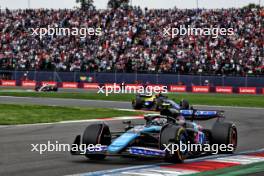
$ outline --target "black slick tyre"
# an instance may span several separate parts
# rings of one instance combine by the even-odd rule
[[[86,147],[90,144],[94,144],[94,145],[98,144],[105,145],[109,145],[111,142],[111,134],[109,128],[106,124],[102,123],[98,124],[92,124],[86,127],[85,131],[84,131],[82,139],[82,143],[86,145]],[[105,158],[106,156],[103,154],[86,154],[85,156],[90,159],[97,160],[101,160]]]
[[[215,123],[213,127],[211,132],[212,140],[212,144],[216,144],[220,145],[223,144],[227,146],[229,150],[225,151],[219,151],[219,153],[234,153],[237,147],[237,130],[236,126],[232,123],[224,122],[218,122],[220,123]],[[228,146],[232,146],[232,147],[228,147]],[[230,149],[232,148],[232,150]]]
[[[160,135],[160,148],[161,150],[165,150],[165,160],[166,162],[175,163],[181,163],[187,158],[188,152],[189,151],[179,151],[181,150],[171,151],[176,148],[176,146],[177,144],[179,148],[180,147],[180,143],[185,144],[187,144],[187,137],[185,128],[178,126],[177,126],[170,124],[166,124],[162,129]],[[169,146],[170,151],[168,151],[165,147],[165,145]],[[175,147],[173,148],[172,146],[174,145]]]

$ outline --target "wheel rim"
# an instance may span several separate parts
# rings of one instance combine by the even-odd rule
[[[235,129],[233,128],[232,127],[231,135],[231,139],[230,144],[232,144],[234,148],[234,151],[236,149],[237,145],[237,133]]]

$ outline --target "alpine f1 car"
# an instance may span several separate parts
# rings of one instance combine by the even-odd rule
[[[35,91],[40,92],[57,92],[58,91],[58,87],[55,85],[43,84],[45,85],[40,86],[36,86],[35,89]]]
[[[142,109],[144,108],[150,110],[154,110],[158,111],[162,109],[167,108],[182,109],[188,109],[190,108],[189,103],[187,100],[181,100],[179,104],[174,101],[170,99],[168,99],[168,97],[161,94],[152,95],[150,94],[137,94],[135,99],[132,100],[132,107],[135,109]]]
[[[123,122],[127,125],[124,129],[124,131],[110,132],[109,126],[105,123],[97,123],[87,126],[82,136],[81,135],[77,135],[72,145],[77,146],[77,150],[72,148],[71,153],[73,155],[83,155],[90,159],[97,160],[103,160],[106,156],[147,157],[162,158],[166,161],[175,163],[184,161],[185,159],[193,157],[198,157],[202,155],[210,154],[211,151],[202,151],[204,150],[195,151],[187,149],[183,150],[178,149],[173,152],[166,150],[168,146],[187,144],[198,144],[202,146],[209,145],[219,144],[232,145],[232,149],[224,152],[228,153],[232,153],[235,151],[237,144],[237,130],[235,124],[229,122],[225,122],[225,118],[222,111],[185,110],[178,111],[174,109],[163,109],[160,114],[150,114],[144,116],[145,122],[142,124],[133,125],[131,121]],[[201,120],[208,120],[213,119],[215,121],[211,127],[203,128],[194,121],[198,122]],[[96,147],[82,149],[83,145],[88,146],[93,145]]]

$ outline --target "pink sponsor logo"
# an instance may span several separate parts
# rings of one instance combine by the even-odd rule
[[[95,83],[84,83],[83,86],[84,89],[93,89],[97,90],[99,86],[99,84]]]
[[[1,86],[16,86],[16,81],[14,80],[1,80]]]
[[[256,94],[256,87],[239,87],[239,94]]]
[[[22,81],[22,87],[35,87],[36,86],[36,82],[34,81]]]
[[[78,88],[78,84],[74,82],[63,82],[62,85],[63,88]]]
[[[209,91],[209,86],[193,86],[192,88],[192,92],[199,93],[208,93]]]
[[[219,93],[226,93],[230,94],[233,93],[233,87],[223,87],[217,86],[216,88],[216,92]]]
[[[186,92],[186,86],[172,85],[170,87],[170,92]]]

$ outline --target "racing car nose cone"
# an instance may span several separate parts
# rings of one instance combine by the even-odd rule
[[[119,137],[115,139],[113,143],[108,146],[108,150],[106,150],[110,153],[117,153],[126,147],[127,147],[128,144],[135,139],[138,135],[139,134],[135,133],[128,132],[126,133],[125,133]]]

